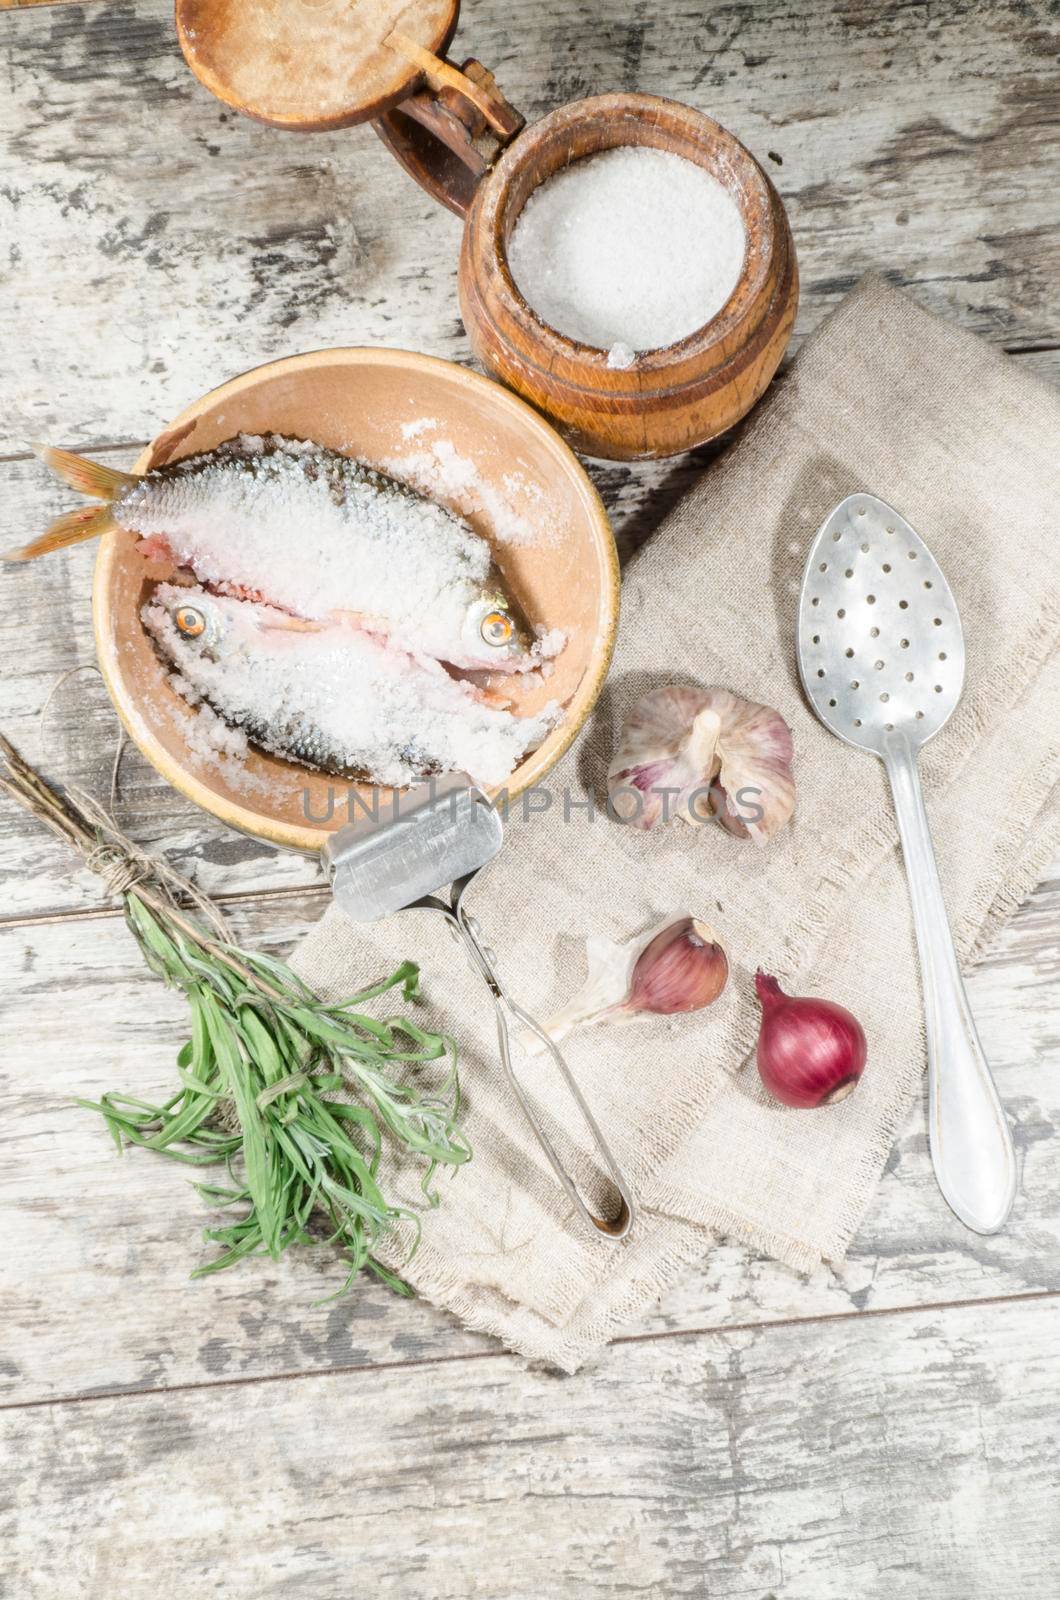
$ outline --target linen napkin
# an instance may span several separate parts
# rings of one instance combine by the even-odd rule
[[[729,988],[712,1009],[681,1019],[646,1018],[579,1031],[563,1048],[638,1199],[637,1224],[620,1245],[589,1234],[544,1161],[499,1066],[490,1002],[435,912],[410,911],[373,926],[354,925],[333,907],[303,943],[293,964],[320,991],[337,998],[406,956],[422,964],[425,1024],[457,1035],[472,1162],[442,1182],[442,1206],[425,1216],[422,1244],[404,1272],[419,1293],[525,1355],[572,1371],[725,1233],[802,1270],[844,1256],[925,1068],[920,992],[908,898],[883,765],[828,735],[802,700],[793,652],[796,599],[806,551],[830,508],[849,493],[865,489],[892,503],[927,542],[953,587],[967,638],[967,684],[959,707],[920,764],[952,925],[965,966],[1027,895],[1060,843],[1060,558],[1060,400],[1050,389],[975,338],[941,323],[880,281],[866,280],[817,331],[720,461],[713,465],[628,568],[616,662],[594,716],[573,750],[548,778],[549,810],[511,809],[503,853],[470,890],[470,902],[512,991],[539,1017],[563,1004],[584,979],[586,936],[626,937],[679,910],[713,924],[731,957]],[[794,732],[798,799],[793,822],[762,850],[711,827],[672,826],[644,834],[609,820],[601,804],[614,735],[631,703],[649,687],[672,681],[722,685],[778,708]],[[868,1067],[856,1094],[823,1112],[789,1111],[768,1099],[749,1060],[759,1024],[751,977],[760,966],[794,993],[819,993],[849,1006],[869,1035]],[[522,1063],[523,1076],[568,1165],[593,1200],[605,1195],[586,1132],[546,1059]],[[382,1253],[400,1268],[409,1239],[398,1229]],[[401,1170],[397,1189],[415,1204],[420,1174]]]

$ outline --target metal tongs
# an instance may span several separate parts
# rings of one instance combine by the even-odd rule
[[[618,1240],[629,1232],[634,1214],[630,1190],[588,1105],[560,1050],[544,1029],[506,990],[495,970],[495,953],[481,941],[480,929],[463,904],[466,889],[501,849],[504,831],[500,814],[466,774],[451,774],[377,805],[330,836],[321,853],[337,904],[354,922],[375,922],[400,910],[424,907],[440,912],[493,997],[501,1061],[524,1113],[557,1178],[581,1217],[603,1236]],[[613,1217],[598,1216],[589,1208],[561,1160],[513,1066],[509,1018],[539,1037],[583,1116],[600,1162],[613,1180],[619,1203]],[[448,885],[448,901],[437,896]]]

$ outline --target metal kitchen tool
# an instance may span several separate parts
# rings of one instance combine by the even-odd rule
[[[335,832],[323,846],[322,857],[338,905],[353,921],[374,922],[405,908],[426,907],[442,913],[493,998],[501,1060],[524,1113],[558,1179],[582,1218],[607,1238],[621,1239],[629,1232],[633,1215],[631,1194],[590,1109],[559,1049],[541,1026],[508,994],[495,971],[495,953],[481,942],[479,927],[464,906],[465,891],[481,870],[498,854],[504,838],[500,814],[465,774],[451,774],[413,791],[395,795],[392,802]],[[621,1201],[613,1218],[598,1217],[586,1204],[560,1158],[512,1064],[509,1017],[540,1037],[585,1120],[600,1160],[613,1181]],[[448,902],[437,893],[451,885]]]
[[[877,755],[886,767],[894,799],[912,901],[926,1017],[929,1081],[929,1141],[936,1175],[945,1200],[965,1225],[981,1234],[996,1232],[1007,1219],[1015,1196],[1016,1170],[1012,1139],[968,1005],[948,922],[917,769],[917,751],[944,725],[960,699],[964,676],[964,643],[956,602],[940,569],[915,530],[884,501],[859,492],[839,503],[825,520],[807,559],[799,603],[798,662],[803,686],[814,711],[828,729],[849,744]]]

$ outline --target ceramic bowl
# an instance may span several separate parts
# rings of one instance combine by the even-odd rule
[[[240,432],[276,432],[312,440],[376,464],[407,462],[442,442],[475,467],[474,508],[441,488],[434,496],[457,508],[463,503],[470,523],[491,542],[504,578],[530,620],[564,633],[567,641],[547,680],[503,679],[516,710],[531,713],[552,699],[566,707],[563,720],[512,775],[506,790],[514,797],[542,779],[571,744],[594,704],[608,670],[617,626],[619,577],[614,541],[604,508],[581,464],[552,428],[527,404],[483,377],[443,360],[398,350],[347,347],[278,360],[241,375],[193,403],[140,455],[138,472],[205,450]],[[200,749],[201,739],[189,738],[189,719],[196,715],[174,689],[140,622],[141,607],[161,571],[146,566],[132,535],[119,531],[104,537],[96,565],[93,604],[98,659],[113,701],[129,737],[170,784],[228,825],[281,846],[313,852],[349,817],[351,792],[370,806],[374,792],[252,749],[247,761],[235,764]]]

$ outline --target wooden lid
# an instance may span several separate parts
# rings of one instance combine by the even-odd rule
[[[456,25],[460,0],[176,0],[176,24],[181,47],[192,72],[222,101],[259,121],[295,130],[325,130],[371,120],[408,97],[422,74],[414,61],[385,42],[396,26],[407,39],[431,52],[443,52]]]

